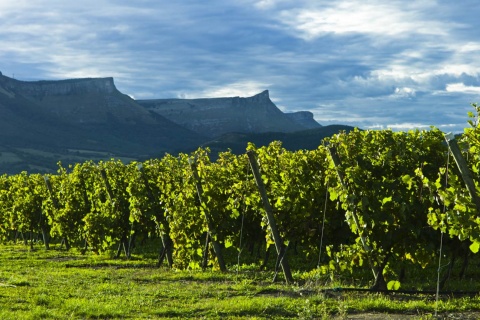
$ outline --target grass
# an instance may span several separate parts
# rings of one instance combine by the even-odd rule
[[[129,260],[111,258],[107,255],[100,256],[92,254],[82,255],[74,250],[67,252],[54,245],[52,250],[46,251],[38,244],[33,252],[23,245],[0,245],[0,319],[150,319],[154,318],[237,319],[287,319],[291,318],[310,319],[346,319],[354,316],[358,319],[396,319],[396,317],[420,319],[434,319],[435,301],[432,295],[381,294],[335,291],[323,292],[323,284],[331,287],[350,284],[332,281],[331,277],[298,272],[294,275],[298,282],[294,284],[272,283],[272,272],[260,272],[255,265],[243,266],[237,274],[235,265],[226,273],[211,271],[178,271],[155,267],[155,258],[153,254],[137,253]],[[466,318],[479,318],[480,298],[476,297],[444,298],[439,303],[439,313],[443,318],[453,313]]]

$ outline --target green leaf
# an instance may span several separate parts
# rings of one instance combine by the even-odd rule
[[[338,196],[338,194],[335,190],[331,189],[329,191],[330,196],[330,200],[332,201],[337,200]]]
[[[399,290],[400,286],[401,286],[400,282],[396,280],[392,280],[387,283],[387,289],[390,290]]]
[[[474,241],[469,247],[472,252],[474,253],[478,253],[478,252],[480,248],[480,242],[478,241]]]
[[[402,180],[405,184],[409,184],[411,182],[412,178],[411,176],[407,174],[408,175],[403,175],[401,179],[402,179]]]
[[[382,205],[383,205],[388,202],[391,202],[392,201],[392,197],[390,196],[391,197],[387,197],[382,200]]]

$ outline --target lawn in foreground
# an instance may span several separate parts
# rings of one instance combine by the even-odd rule
[[[74,250],[67,252],[54,246],[52,250],[46,251],[39,246],[32,252],[22,245],[0,245],[0,319],[110,319],[114,318],[137,319],[165,318],[246,319],[271,319],[294,318],[313,319],[346,318],[365,319],[377,317],[381,319],[413,318],[424,319],[432,318],[435,310],[435,297],[431,295],[379,294],[338,291],[324,292],[323,288],[349,284],[335,283],[328,277],[310,276],[306,273],[297,272],[293,275],[298,282],[289,286],[282,282],[272,283],[273,272],[260,272],[256,266],[244,266],[238,273],[235,266],[230,267],[230,271],[223,274],[217,271],[178,271],[155,267],[155,259],[143,255],[133,256],[131,260],[112,259],[107,255],[82,255]],[[438,314],[444,317],[454,314],[467,318],[475,319],[480,316],[480,300],[478,296],[458,298],[442,297],[438,305]]]

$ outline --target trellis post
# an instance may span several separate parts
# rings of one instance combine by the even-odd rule
[[[372,257],[372,248],[368,244],[368,237],[364,235],[364,228],[360,226],[359,220],[358,216],[356,212],[356,206],[353,206],[351,209],[353,219],[361,240],[362,245],[367,255],[369,263],[375,279],[374,289],[386,289],[386,285],[382,274],[380,274],[382,270],[378,267],[374,265]],[[339,157],[335,147],[331,146],[327,148],[329,152],[335,167],[340,183],[345,190],[348,190],[347,184],[342,169],[341,161]]]
[[[207,239],[207,243],[210,238],[212,243],[215,254],[217,257],[220,269],[223,273],[227,271],[222,252],[221,247],[216,238],[216,231],[211,220],[211,218],[208,212],[205,212],[205,218],[207,225],[208,230]],[[203,192],[203,188],[199,177],[195,161],[189,159],[189,161],[193,174],[196,184],[196,188],[200,204],[202,202]]]
[[[252,170],[266,213],[267,218],[272,234],[274,240],[277,253],[279,256],[283,256],[280,261],[285,277],[287,283],[293,283],[294,281],[288,262],[287,258],[285,255],[285,248],[284,244],[277,227],[275,219],[273,215],[273,211],[268,198],[259,170],[257,163],[255,151],[249,150],[247,153]]]
[[[447,143],[448,147],[454,158],[462,178],[471,197],[477,209],[477,212],[480,213],[480,199],[477,194],[473,178],[472,179],[472,174],[465,159],[464,158],[457,142],[453,134],[450,133],[445,135],[445,139]]]

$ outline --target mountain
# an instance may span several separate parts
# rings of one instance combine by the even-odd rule
[[[113,158],[118,158],[127,161],[161,157],[166,153],[190,152],[201,146],[210,146],[214,157],[216,151],[223,151],[229,148],[238,153],[244,152],[248,140],[260,146],[275,140],[282,140],[285,147],[294,150],[301,148],[317,148],[323,136],[332,134],[345,127],[323,127],[315,121],[311,112],[283,113],[270,99],[268,90],[251,97],[210,98],[198,99],[171,99],[135,100],[120,92],[115,86],[113,78],[91,78],[50,81],[21,81],[4,76],[0,71],[0,173],[17,173],[24,170],[31,172],[51,172],[56,170],[58,160],[65,165],[90,160],[98,161]]]
[[[238,97],[226,98],[180,99],[136,100],[140,105],[180,125],[198,133],[210,137],[216,137],[231,132],[252,133],[275,132],[292,132],[321,127],[313,118],[313,114],[309,112],[301,112],[290,114],[283,113],[270,99],[268,89],[254,96],[245,98]]]
[[[80,161],[95,154],[100,158],[123,157],[140,159],[162,155],[166,152],[176,152],[194,149],[207,138],[174,123],[159,115],[145,109],[128,96],[123,94],[116,89],[112,78],[25,82],[9,78],[0,74],[0,153],[9,155],[1,158],[0,167],[10,167],[4,172],[23,170],[53,170],[56,166],[56,161],[52,161],[54,157],[65,162]]]

